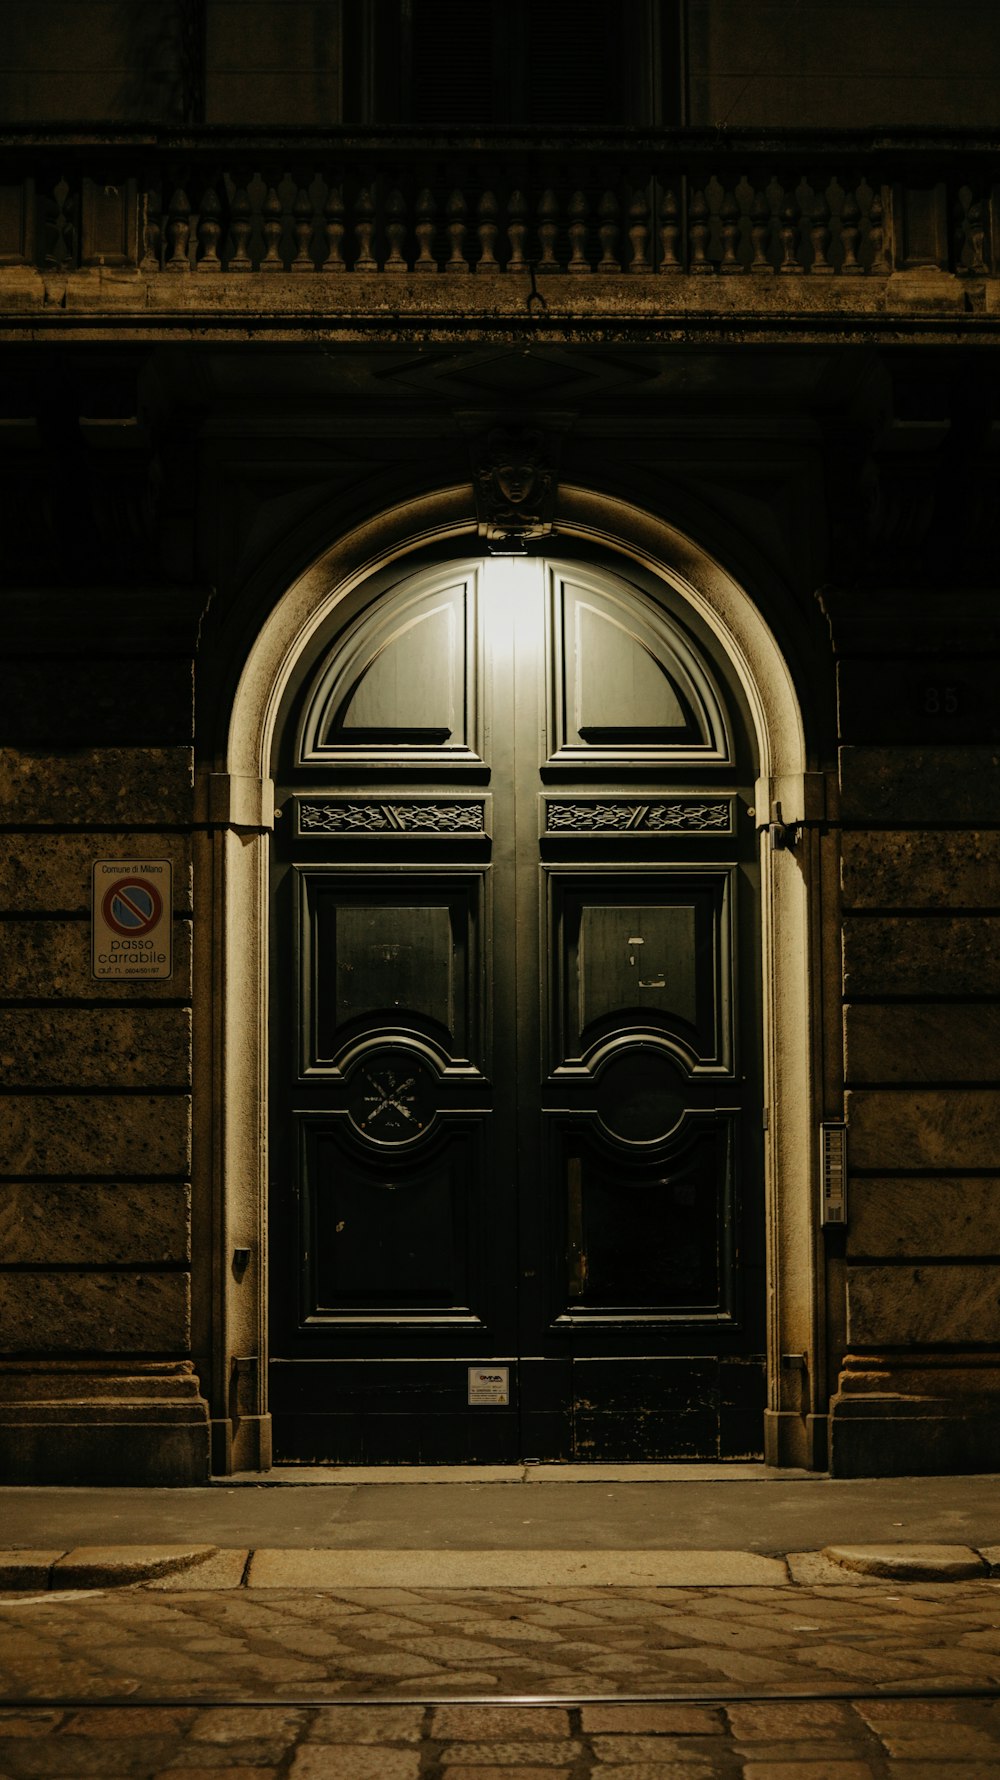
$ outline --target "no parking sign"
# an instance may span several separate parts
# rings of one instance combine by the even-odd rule
[[[92,892],[92,973],[94,977],[127,980],[166,979],[172,974],[172,867],[170,861],[135,860],[94,862]]]

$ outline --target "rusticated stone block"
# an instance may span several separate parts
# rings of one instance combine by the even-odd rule
[[[193,664],[173,656],[160,659],[131,658],[127,664],[104,657],[96,659],[24,659],[0,665],[0,706],[4,711],[6,739],[20,743],[163,744],[191,742],[193,731]]]
[[[957,1168],[996,1168],[998,1152],[997,1135],[1000,1130],[1000,1089],[972,1089],[852,1090],[847,1094],[850,1164],[857,1169],[890,1169],[925,1168],[946,1171]]]
[[[923,1266],[852,1266],[847,1271],[848,1340],[852,1345],[904,1347],[908,1345],[1000,1341],[1000,1269],[996,1265],[944,1264]]]
[[[840,732],[849,743],[923,744],[988,743],[1000,740],[1000,710],[996,697],[997,664],[993,658],[968,656],[949,659],[936,653],[916,659],[842,659],[838,671]]]
[[[6,1123],[5,1173],[16,1178],[32,1175],[134,1177],[187,1176],[190,1170],[190,1097],[110,1094],[103,1096],[10,1095],[2,1102]]]
[[[60,1273],[13,1272],[0,1276],[0,1344],[8,1353],[44,1352],[52,1354],[83,1352],[179,1355],[190,1351],[190,1291],[187,1273]]]
[[[183,1088],[191,1084],[191,1013],[185,1008],[90,1008],[0,1008],[0,1066],[6,1086],[38,1086]]]
[[[844,662],[848,668],[870,667],[876,679],[858,692],[861,698],[872,687],[872,697],[879,699],[878,676],[884,665],[898,663],[904,646],[915,669],[921,656],[929,669],[920,686],[953,684],[951,670],[1000,652],[1000,618],[993,588],[949,585],[918,588],[911,582],[903,587],[870,584],[824,589],[824,606],[829,616],[837,648],[843,656],[879,656],[876,660]],[[919,737],[860,735],[845,736],[846,740],[950,741],[952,731],[935,727],[932,737],[926,730]]]
[[[1000,992],[1000,916],[949,917],[929,916],[844,919],[844,979],[846,994],[981,995]]]
[[[133,986],[116,980],[95,980],[91,974],[91,930],[89,920],[15,920],[0,922],[0,974],[6,999],[68,999],[122,1002]],[[173,924],[173,973],[170,979],[141,981],[143,999],[172,1000],[187,998],[191,991],[191,923],[177,920]]]
[[[943,820],[974,823],[1000,820],[1000,748],[987,746],[870,748],[849,745],[841,749],[841,815],[846,822],[873,820],[882,823]]]
[[[842,837],[842,879],[845,904],[856,908],[893,907],[964,908],[995,907],[1000,899],[1000,834],[993,832],[847,832]]]
[[[36,1181],[0,1183],[0,1251],[8,1264],[149,1264],[155,1262],[185,1263],[190,1259],[191,1195],[189,1184],[180,1182],[60,1184]]]
[[[981,1002],[969,1004],[851,1004],[844,1010],[846,1072],[849,1082],[917,1083],[923,1081],[978,1081],[995,1075],[995,1060],[1000,1053],[1000,1005]]]
[[[200,625],[211,597],[206,587],[180,584],[136,587],[126,596],[120,583],[89,585],[82,599],[79,589],[47,585],[43,594],[35,587],[12,587],[5,594],[4,607],[9,623],[9,654],[27,662],[58,648],[63,659],[106,651],[124,680],[135,660],[183,659],[185,668],[195,655]]]
[[[188,838],[174,834],[130,833],[119,831],[92,833],[36,831],[24,834],[7,834],[0,857],[0,911],[15,913],[90,915],[93,862],[99,859],[170,859],[173,865],[172,884],[174,910],[190,914],[192,894],[191,850]]]
[[[847,1246],[849,1256],[863,1255],[876,1258],[991,1255],[1000,1251],[1000,1173],[985,1177],[954,1178],[932,1177],[851,1178],[849,1185]]]
[[[15,825],[26,822],[54,825],[188,822],[192,814],[192,750],[188,747],[88,748],[64,756],[40,750],[0,749],[0,821]]]

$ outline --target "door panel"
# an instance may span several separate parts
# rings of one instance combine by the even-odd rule
[[[580,765],[587,758],[650,763],[668,758],[675,766],[680,758],[726,763],[732,758],[723,708],[709,679],[675,627],[668,626],[656,609],[638,602],[623,589],[575,571],[568,573],[552,570],[548,592],[549,734],[555,743],[549,764]]]
[[[734,1205],[734,1131],[731,1117],[685,1114],[668,1143],[646,1146],[647,1153],[610,1142],[599,1120],[550,1120],[551,1181],[565,1180],[565,1269],[556,1320],[689,1323],[696,1320],[732,1321],[731,1237]]]
[[[444,1070],[482,1073],[484,1067],[483,1032],[489,1025],[489,990],[484,951],[484,912],[487,872],[412,874],[398,871],[380,874],[305,870],[301,872],[301,1015],[298,1028],[307,1042],[302,1072],[339,1078],[361,1040],[388,1034],[432,1046]]]
[[[691,1070],[731,1074],[733,1050],[731,1015],[731,870],[718,869],[697,874],[667,866],[655,875],[639,871],[624,875],[597,864],[586,875],[552,866],[544,868],[550,886],[547,955],[552,976],[555,1017],[549,1074],[588,1071],[613,1041],[628,1042],[641,1034],[659,1034],[665,1047],[687,1062]]]
[[[317,645],[311,673],[284,721],[275,852],[271,1384],[277,1454],[285,1460],[359,1462],[711,1455],[761,1450],[763,1241],[754,833],[745,790],[755,774],[745,710],[690,624],[618,576],[529,558],[452,565],[409,576]],[[470,1367],[508,1376],[507,1401],[472,1402]]]
[[[349,629],[319,680],[305,710],[299,754],[303,763],[369,757],[382,761],[450,758],[458,762],[482,758],[482,636],[479,621],[479,570],[474,564],[462,574],[419,579],[390,602],[366,611]]]
[[[358,1141],[370,1107],[390,1109],[415,1098],[408,1086],[416,1072],[398,1056],[387,1063],[384,1052],[375,1065],[361,1065],[353,1098],[363,1115],[310,1115],[300,1120],[304,1168],[302,1313],[300,1327],[339,1324],[442,1320],[485,1323],[488,1273],[483,1243],[474,1239],[487,1225],[481,1198],[485,1181],[483,1120],[444,1120],[430,1143],[417,1146],[418,1132],[411,1153],[389,1156]]]

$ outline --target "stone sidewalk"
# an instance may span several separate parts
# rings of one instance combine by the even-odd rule
[[[819,1549],[833,1542],[895,1540],[961,1543],[977,1547],[1000,1541],[1000,1478],[993,1476],[848,1479],[773,1471],[762,1465],[595,1465],[584,1466],[352,1468],[287,1468],[190,1489],[0,1487],[0,1542],[8,1546],[71,1547],[155,1542],[255,1548],[348,1547],[352,1549],[523,1549],[740,1550],[768,1555]]]

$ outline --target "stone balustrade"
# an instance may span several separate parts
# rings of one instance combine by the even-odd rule
[[[482,304],[487,290],[529,281],[528,307],[587,305],[586,291],[654,285],[669,307],[671,282],[744,281],[746,305],[766,303],[765,286],[783,284],[782,308],[836,306],[864,303],[862,287],[907,271],[962,279],[971,293],[995,279],[1000,158],[995,144],[979,136],[680,132],[483,136],[268,133],[59,135],[23,130],[0,135],[0,290],[17,272],[58,279],[93,270],[152,281],[221,279],[239,306],[238,283],[280,276],[324,286],[326,297],[311,291],[307,306],[357,307],[358,280],[423,280],[448,280],[429,306],[461,315]],[[967,306],[993,308],[973,293]]]

